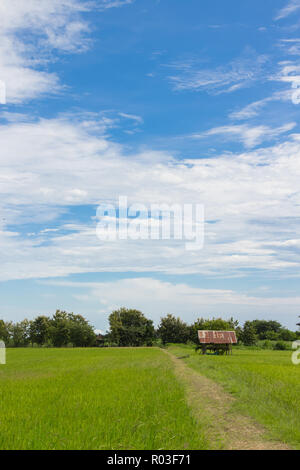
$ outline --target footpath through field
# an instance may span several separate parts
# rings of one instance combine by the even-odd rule
[[[212,380],[200,374],[189,367],[180,359],[176,357],[165,349],[164,351],[169,357],[173,361],[176,375],[185,388],[188,403],[193,412],[195,418],[206,425],[207,433],[207,437],[213,442],[217,443],[227,450],[291,450],[288,446],[280,442],[267,440],[264,436],[266,432],[265,429],[249,417],[238,414],[232,411],[231,406],[235,399],[223,390],[223,388]]]

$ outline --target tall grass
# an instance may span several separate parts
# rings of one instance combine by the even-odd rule
[[[190,367],[222,384],[226,390],[237,398],[234,408],[239,411],[251,416],[267,428],[271,437],[276,438],[300,450],[300,366],[293,365],[291,359],[291,352],[285,351],[244,350],[234,349],[233,356],[202,356],[195,353],[193,348],[189,346],[171,346],[169,350],[178,356],[189,354],[186,362]]]
[[[209,446],[203,431],[193,418],[184,398],[184,391],[175,378],[170,360],[164,353],[157,349],[11,349],[7,350],[7,365],[0,367],[0,449],[165,449],[203,449]]]

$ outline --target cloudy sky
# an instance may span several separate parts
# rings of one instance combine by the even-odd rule
[[[240,320],[259,318],[276,319],[293,329],[300,310],[300,125],[300,0],[131,0],[1,0],[0,61],[0,249],[1,256],[0,285],[0,317],[11,321],[40,314],[51,314],[58,308],[85,314],[98,329],[106,330],[108,315],[113,308],[124,306],[139,308],[157,323],[163,314],[174,313],[191,322],[200,316],[232,315]],[[203,204],[205,211],[205,242],[202,251],[186,251],[185,242],[176,240],[132,240],[100,241],[96,235],[96,212],[99,204],[117,202],[120,195],[127,196],[129,203]]]

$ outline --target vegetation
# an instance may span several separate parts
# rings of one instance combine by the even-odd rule
[[[244,327],[240,335],[241,340],[245,346],[252,346],[256,344],[257,340],[257,331],[255,327],[252,322],[247,321],[246,323],[245,321]]]
[[[170,314],[163,318],[162,318],[157,332],[157,336],[162,340],[163,344],[170,343],[185,343],[188,341],[190,334],[189,330],[188,325],[180,320],[180,318],[177,318]]]
[[[109,336],[111,341],[119,346],[140,346],[144,345],[151,346],[154,338],[154,329],[153,322],[145,317],[141,312],[137,310],[121,308],[121,309],[114,311],[109,317],[110,332]]]
[[[16,347],[7,350],[7,364],[0,368],[0,449],[194,449],[221,448],[223,441],[209,433],[209,418],[201,397],[198,397],[198,412],[192,406],[197,387],[204,375],[224,386],[226,391],[235,396],[234,404],[229,403],[225,411],[221,407],[220,416],[225,413],[233,424],[237,416],[250,416],[267,429],[272,439],[276,439],[300,449],[300,369],[291,363],[291,353],[286,351],[300,334],[283,328],[278,322],[258,320],[245,322],[242,328],[232,319],[198,319],[192,326],[169,314],[162,319],[156,331],[152,323],[141,311],[122,308],[113,312],[109,317],[110,331],[101,337],[102,346],[126,346],[126,349],[112,348],[88,348],[100,344],[92,327],[83,316],[58,310],[52,317],[40,316],[31,321],[26,320],[16,323],[0,321],[0,337],[7,345]],[[197,330],[236,330],[240,342],[231,358],[219,356],[200,356],[195,353],[195,343],[198,344]],[[170,341],[180,343],[169,347],[181,360],[200,374],[199,379],[191,378],[196,384],[190,395],[180,377],[176,378],[171,360],[166,353],[157,348],[143,348],[157,344],[166,344]],[[67,345],[85,349],[63,348]],[[38,346],[43,349],[32,348],[27,346]]]
[[[221,384],[236,398],[232,410],[251,416],[268,430],[270,438],[278,439],[289,444],[295,448],[300,449],[300,367],[292,364],[290,352],[282,351],[277,351],[242,349],[236,349],[233,356],[228,357],[220,356],[200,356],[196,355],[192,346],[172,345],[168,349],[179,357],[185,357],[184,362],[195,370]]]
[[[63,311],[57,310],[53,317],[40,316],[32,321],[24,320],[18,323],[6,322],[0,319],[0,337],[8,347],[24,347],[30,345],[62,347],[69,345],[76,347],[84,347],[96,345],[96,337],[93,328],[83,316]]]
[[[240,344],[247,346],[262,346],[265,350],[269,347],[277,349],[290,347],[292,342],[300,338],[300,333],[291,331],[285,328],[279,322],[262,320],[246,321],[243,328],[232,318],[225,320],[221,318],[204,319],[200,318],[191,325],[170,314],[162,318],[156,331],[152,322],[140,310],[121,308],[112,312],[109,317],[109,330],[107,334],[96,337],[93,328],[83,316],[57,310],[53,317],[39,316],[33,321],[24,320],[18,323],[0,321],[0,337],[8,347],[44,346],[49,347],[57,347],[72,346],[77,347],[100,346],[114,346],[127,347],[148,346],[172,343],[186,344],[190,342],[198,345],[198,330],[235,330]]]
[[[118,349],[38,349],[8,349],[7,354],[7,365],[0,368],[0,449],[114,449],[206,449],[211,447],[204,435],[203,425],[195,421],[185,400],[183,388],[175,378],[171,361],[167,355],[158,348]]]

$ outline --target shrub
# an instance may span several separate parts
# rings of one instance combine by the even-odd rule
[[[265,350],[269,349],[269,350],[274,348],[273,342],[269,340],[266,340],[261,343],[261,348],[263,349],[267,349]]]
[[[278,350],[282,351],[287,350],[289,349],[287,344],[283,341],[278,341],[274,344],[273,348],[274,350]]]

